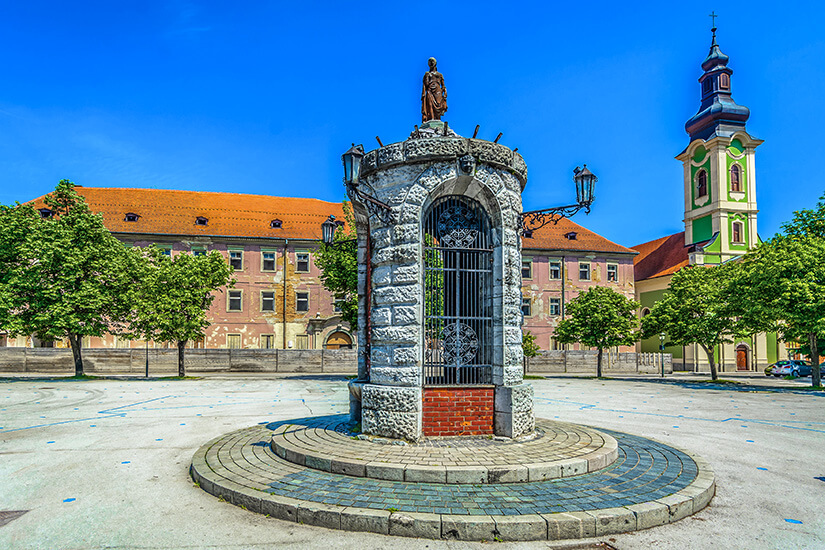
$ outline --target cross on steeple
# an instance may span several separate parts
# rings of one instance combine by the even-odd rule
[[[715,31],[716,29],[715,20],[717,16],[719,15],[715,14],[715,10],[708,16],[712,18],[712,30]]]

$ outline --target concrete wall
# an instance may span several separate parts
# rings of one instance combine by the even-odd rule
[[[185,349],[185,365],[187,374],[220,372],[338,373],[357,374],[356,350],[297,350],[259,349]],[[74,366],[71,350],[56,348],[0,348],[0,373],[73,374]],[[144,375],[146,366],[146,350],[94,348],[83,350],[84,367],[86,374]],[[150,376],[177,374],[177,349],[148,349]]]
[[[597,368],[597,351],[587,350],[569,350],[565,351],[544,351],[535,357],[527,358],[525,366],[525,374],[569,373],[596,374]],[[671,354],[625,352],[613,353],[604,352],[602,363],[603,375],[636,373],[643,374],[660,374],[663,361],[665,373],[673,373],[672,358]]]

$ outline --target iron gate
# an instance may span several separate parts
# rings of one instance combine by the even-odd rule
[[[493,310],[492,291],[493,251],[489,219],[480,203],[464,197],[451,196],[440,199],[430,209],[424,220],[424,289],[425,319],[424,334],[425,362],[424,385],[487,384],[492,383],[492,332]]]

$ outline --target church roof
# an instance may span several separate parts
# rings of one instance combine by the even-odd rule
[[[344,221],[342,204],[306,198],[292,198],[232,193],[152,189],[102,188],[76,186],[76,191],[84,197],[92,212],[101,213],[106,227],[114,233],[255,238],[321,239],[321,222],[331,214]],[[43,196],[31,202],[38,208],[44,205]],[[136,221],[127,221],[127,214],[137,215]],[[202,217],[201,224],[196,221]]]
[[[539,229],[534,231],[531,238],[522,237],[522,249],[541,250],[566,250],[586,252],[598,252],[636,255],[636,251],[617,244],[589,230],[566,218],[562,218],[557,224],[549,224]]]
[[[636,281],[671,275],[689,264],[688,249],[685,245],[685,231],[667,236],[632,247],[638,254],[634,259],[634,273]]]

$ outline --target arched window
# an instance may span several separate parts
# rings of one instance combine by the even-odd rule
[[[743,243],[742,234],[742,222],[734,222],[732,225],[732,242],[737,243]]]
[[[650,309],[646,307],[642,309],[641,314],[642,317],[645,317],[650,314]]]
[[[736,192],[741,192],[741,169],[739,165],[734,163],[730,168],[730,173],[731,191]]]
[[[720,88],[724,90],[728,90],[730,87],[730,79],[728,74],[722,73],[719,78],[720,86]]]
[[[701,169],[697,175],[697,198],[707,196],[707,172]]]

